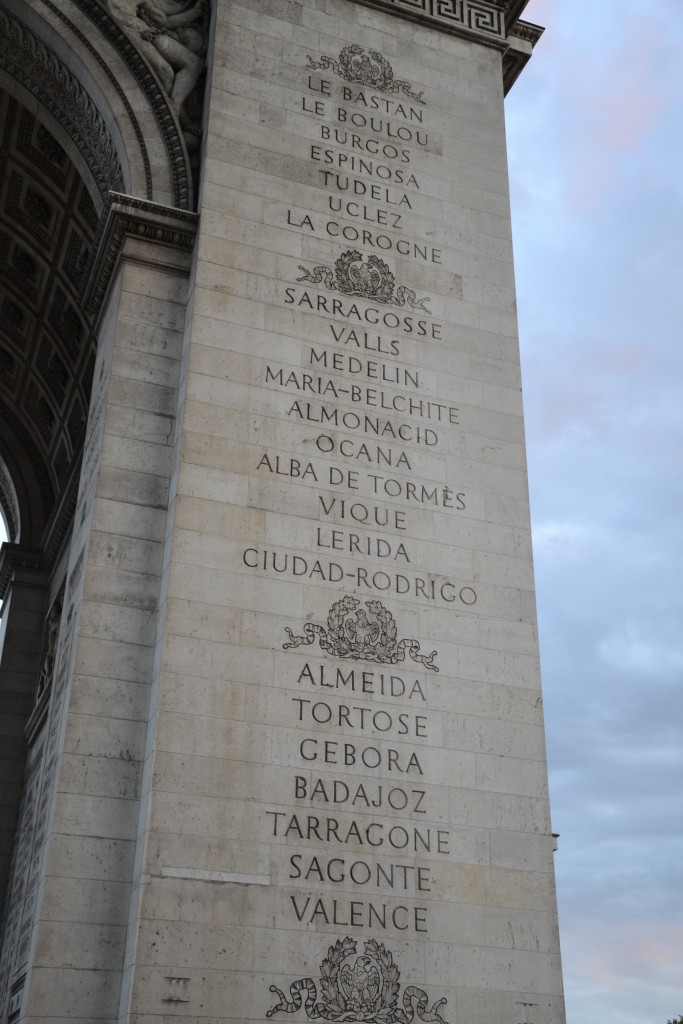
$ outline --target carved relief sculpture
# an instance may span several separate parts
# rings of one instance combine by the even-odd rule
[[[202,82],[208,36],[210,0],[154,0],[135,3],[135,0],[106,0],[105,6],[110,14],[127,34],[135,41],[161,81],[161,85],[178,116],[191,160],[198,151],[203,93]]]
[[[51,689],[54,674],[57,645],[62,609],[60,601],[55,601],[50,611],[47,621],[47,634],[45,654],[41,668],[36,690],[35,703],[39,702],[45,693]]]
[[[149,27],[140,32],[143,40],[150,42],[161,57],[166,74],[164,83],[179,117],[188,149],[192,153],[198,148],[199,122],[201,107],[200,102],[193,104],[190,99],[198,84],[204,68],[208,27],[208,17],[203,0],[189,3],[185,0],[155,0],[155,3],[141,2],[136,9],[137,17]]]
[[[378,91],[388,93],[402,93],[424,105],[423,94],[412,91],[411,83],[405,80],[395,79],[392,66],[380,52],[375,50],[367,50],[358,44],[351,44],[341,50],[338,60],[326,55],[321,56],[320,61],[315,61],[309,54],[306,69],[330,69],[337,75],[347,81],[365,86]]]
[[[322,264],[314,267],[312,271],[299,264],[303,276],[297,278],[297,282],[309,282],[315,284],[322,284],[328,289],[390,305],[402,306],[407,305],[411,308],[420,309],[429,314],[428,297],[418,298],[414,290],[405,286],[398,287],[394,295],[395,279],[387,264],[376,256],[371,255],[364,259],[361,252],[354,250],[347,250],[335,262],[334,269]]]
[[[143,38],[153,44],[170,69],[170,82],[169,95],[180,115],[181,123],[188,118],[183,109],[185,102],[197,83],[203,68],[206,49],[206,20],[202,0],[189,4],[184,0],[156,0],[155,3],[140,3],[136,9],[137,16],[150,27],[140,33]]]
[[[329,947],[327,957],[321,962],[320,973],[321,1001],[316,1004],[317,988],[313,978],[300,979],[290,986],[291,1002],[277,986],[270,986],[270,991],[278,995],[281,1001],[265,1013],[268,1018],[279,1012],[293,1013],[303,1007],[309,1019],[323,1018],[331,1021],[364,1022],[368,1024],[410,1024],[416,1016],[423,1022],[447,1023],[438,1011],[448,1002],[443,998],[434,1003],[430,1011],[426,992],[415,986],[407,986],[402,996],[403,1008],[397,1007],[400,973],[390,951],[372,938],[364,943],[364,954],[356,957],[352,966],[347,962],[356,954],[357,942],[348,936]]]
[[[286,649],[313,644],[317,635],[321,648],[336,657],[358,659],[393,665],[404,660],[407,652],[412,660],[435,672],[440,671],[434,663],[437,652],[433,650],[429,656],[420,653],[420,643],[414,639],[397,639],[397,629],[395,621],[390,612],[377,600],[365,601],[366,609],[359,607],[361,603],[356,597],[346,596],[332,606],[327,619],[327,629],[315,623],[308,622],[303,625],[304,635],[295,636],[289,627],[285,627],[290,640],[282,646]]]

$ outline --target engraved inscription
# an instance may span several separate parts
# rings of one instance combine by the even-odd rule
[[[310,179],[315,188],[310,206],[274,205],[277,226],[301,237],[301,257],[286,257],[275,295],[288,325],[284,333],[302,343],[262,359],[259,368],[263,447],[254,447],[250,469],[266,492],[285,495],[289,507],[267,533],[244,538],[240,570],[251,577],[303,585],[308,620],[282,626],[278,709],[285,731],[278,741],[286,797],[261,808],[260,830],[271,849],[272,870],[283,886],[281,909],[287,928],[304,931],[343,929],[321,966],[321,979],[301,978],[291,983],[288,996],[272,985],[279,1000],[266,1015],[304,1013],[309,1018],[408,1024],[414,1020],[446,1022],[421,987],[400,987],[398,967],[380,937],[425,940],[442,878],[436,874],[456,853],[449,825],[447,786],[440,784],[439,766],[444,725],[440,699],[438,655],[414,636],[428,621],[427,609],[469,611],[479,600],[471,575],[460,580],[441,556],[430,521],[465,515],[472,498],[449,471],[448,456],[464,450],[463,413],[419,348],[444,342],[441,299],[425,294],[425,282],[442,291],[450,255],[439,247],[442,203],[421,180],[425,155],[441,152],[442,140],[433,130],[426,101],[378,52],[350,43],[337,58],[308,59],[306,83],[297,114],[308,149]],[[324,612],[316,612],[323,588],[334,592]],[[353,934],[366,929],[359,956]],[[400,615],[390,608],[393,599],[402,602]],[[449,295],[459,278],[449,274]]]

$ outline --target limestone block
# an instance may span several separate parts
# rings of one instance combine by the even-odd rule
[[[88,799],[98,793],[120,813],[107,834],[115,842],[139,832],[130,920],[137,930],[126,951],[126,1011],[134,1022],[266,1020],[317,1003],[324,957],[339,956],[340,993],[362,969],[376,981],[390,962],[445,1023],[511,1021],[532,1001],[543,1024],[559,1024],[561,996],[536,631],[502,98],[501,50],[344,0],[219,3],[205,140],[201,216],[182,368],[179,364],[180,305],[170,285],[147,273],[125,280],[125,319],[140,327],[126,330],[116,357],[77,662],[79,679],[117,677],[126,711],[101,740],[78,719],[99,701],[105,717],[113,696],[100,681],[92,698],[78,693],[65,770],[87,794],[64,793],[74,825],[98,817]],[[135,689],[153,677],[143,776],[115,770],[126,741],[141,758]],[[178,445],[165,430],[175,380],[182,380]],[[143,799],[135,821],[122,798],[138,783]],[[162,622],[145,616],[159,575]],[[94,772],[82,776],[86,753]]]

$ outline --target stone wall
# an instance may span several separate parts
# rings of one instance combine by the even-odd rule
[[[407,1024],[564,1024],[537,642],[502,96],[527,59],[540,30],[518,24],[524,0],[455,0],[451,5],[403,0],[218,0],[209,39],[207,3],[67,0],[28,5],[46,65],[96,98],[125,180],[100,192],[102,212],[78,289],[98,347],[72,528],[35,603],[36,563],[15,579],[5,691],[30,697],[34,676],[52,680],[29,749],[7,906],[0,1020],[153,1024],[319,1019]],[[192,180],[200,168],[197,239]],[[203,59],[209,82],[200,125]],[[47,117],[51,105],[42,92],[35,103]]]
[[[138,862],[139,930],[130,960],[128,1020],[236,1021],[317,1017],[352,1020],[423,1020],[560,1024],[563,1014],[534,606],[499,50],[347,2],[281,3],[218,5],[181,445],[154,738],[148,750],[144,857]]]

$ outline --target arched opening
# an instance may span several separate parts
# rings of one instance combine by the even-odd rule
[[[0,803],[0,884],[4,894],[27,765],[35,763],[49,704],[65,572],[64,554],[72,525],[96,351],[92,317],[78,299],[96,235],[103,198],[81,172],[41,115],[0,87],[0,303],[0,505],[7,536],[0,550],[0,599],[3,603],[0,656],[0,781],[4,798]]]
[[[0,950],[0,1020],[18,1021],[51,985],[49,968],[40,961],[43,898],[50,906],[49,885],[60,892],[71,862],[53,865],[50,858],[69,828],[60,827],[61,796],[79,790],[102,818],[102,826],[79,825],[99,848],[98,863],[115,863],[121,847],[108,845],[107,817],[115,799],[108,766],[97,777],[73,772],[70,728],[75,718],[93,719],[96,714],[77,711],[79,698],[92,697],[105,718],[117,718],[130,740],[123,752],[94,749],[87,756],[113,764],[112,777],[124,771],[132,806],[145,749],[139,735],[153,666],[154,618],[161,591],[157,513],[164,510],[170,476],[167,453],[175,438],[168,425],[176,410],[187,288],[196,229],[188,139],[199,142],[175,82],[183,67],[191,67],[196,82],[208,23],[202,4],[168,1],[190,25],[199,49],[168,60],[174,13],[152,31],[136,5],[101,4],[92,0],[12,0],[12,13],[0,5],[0,511],[9,537],[0,547],[1,644],[0,649],[0,903],[4,903]],[[103,514],[120,543],[148,544],[149,562],[129,573],[98,565],[97,516]],[[122,660],[132,654],[140,672],[120,687],[120,673],[87,632],[100,610],[103,622],[121,607],[127,624],[123,638],[107,641]],[[66,896],[60,955],[97,986],[103,972],[91,970],[81,955]],[[103,939],[111,972],[123,975],[123,949]],[[145,462],[150,444],[161,454],[160,471]],[[132,860],[137,839],[132,819],[125,856]],[[128,606],[128,584],[145,595]],[[163,372],[149,374],[162,347]],[[127,686],[141,691],[127,709]],[[137,437],[142,421],[150,439]],[[115,913],[108,925],[118,935]],[[140,520],[140,506],[153,515]]]

